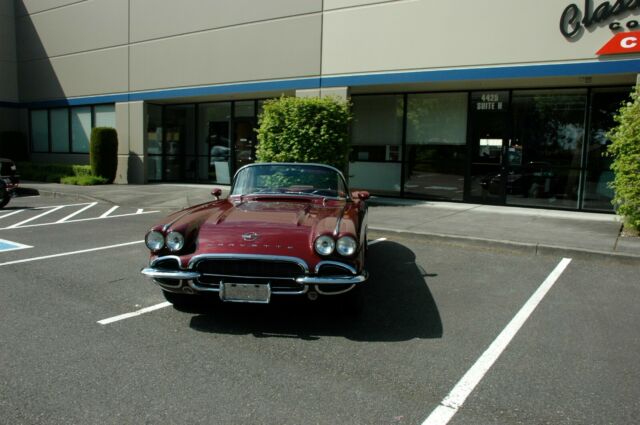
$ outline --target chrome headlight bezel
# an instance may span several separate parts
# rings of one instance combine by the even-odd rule
[[[176,231],[172,231],[167,234],[165,239],[165,243],[167,247],[170,251],[175,252],[180,251],[184,246],[185,241],[184,237],[181,232]]]
[[[344,236],[339,238],[336,244],[336,250],[341,256],[348,257],[354,255],[357,249],[357,243],[354,237],[348,236]]]
[[[150,251],[154,252],[159,251],[164,247],[165,243],[165,237],[161,232],[157,231],[149,231],[145,237],[145,244]]]
[[[335,241],[331,236],[325,235],[317,237],[314,243],[314,247],[315,251],[318,255],[325,256],[329,256],[334,252],[335,248]]]

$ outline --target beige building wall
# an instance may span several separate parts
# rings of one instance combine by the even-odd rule
[[[131,49],[131,89],[135,91],[150,90],[169,87],[194,86],[249,81],[317,76],[320,70],[320,31],[321,19],[320,15],[307,15],[237,26],[221,30],[206,31],[147,42],[132,44]]]
[[[18,14],[15,20],[17,27],[20,97],[23,102],[43,101],[79,97],[226,83],[317,76],[320,72],[320,40],[322,9],[322,0],[274,0],[267,2],[252,0],[194,0],[185,3],[172,0],[97,0],[73,1],[51,0],[17,0]]]
[[[559,30],[560,17],[571,1],[545,0],[493,0],[487,1],[467,0],[445,1],[419,0],[404,0],[380,2],[356,0],[326,0],[323,27],[322,74],[327,75],[389,71],[527,64],[590,60],[597,59],[596,53],[613,35],[605,23],[573,40],[567,40]],[[636,10],[623,21],[640,17],[640,11]],[[582,6],[583,2],[573,2]]]
[[[410,90],[467,90],[491,87],[531,87],[588,85],[586,76],[499,79],[495,81],[463,81],[366,86],[344,81],[318,88],[317,78],[369,74],[525,65],[593,62],[598,59],[596,52],[613,35],[605,23],[569,41],[559,32],[560,15],[572,1],[544,0],[467,0],[445,1],[419,0],[75,0],[0,0],[0,102],[34,102],[80,98],[107,95],[120,95],[116,105],[116,121],[120,142],[118,181],[144,182],[144,125],[146,105],[138,100],[154,97],[155,102],[188,102],[276,96],[284,92],[302,95],[321,95]],[[249,87],[239,94],[233,85],[226,91],[173,92],[169,98],[164,90],[209,87],[290,79],[310,82],[291,86],[265,85],[260,93]],[[22,130],[28,131],[26,112],[0,108],[0,127],[20,121]],[[627,74],[595,82],[606,84],[627,84],[631,77]],[[622,22],[640,18],[639,10],[624,15]],[[56,155],[56,160],[78,160],[82,155]],[[51,160],[47,155],[35,155],[34,160]],[[605,0],[593,0],[597,6]]]

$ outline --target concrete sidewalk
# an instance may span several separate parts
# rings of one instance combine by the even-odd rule
[[[486,248],[514,250],[535,255],[564,255],[576,258],[596,258],[640,264],[640,237],[623,237],[620,233],[622,227],[618,217],[611,214],[604,214],[468,204],[383,198],[373,197],[370,201],[369,229],[376,235],[384,236],[401,233],[406,236],[424,238],[435,241],[477,246]],[[49,183],[23,182],[22,189],[37,191],[43,196],[62,196],[74,199],[98,200],[117,205],[129,205],[139,208],[151,208],[171,211],[211,200],[211,188],[221,187],[225,197],[230,187],[219,185],[176,184],[118,185],[92,186],[83,187]]]

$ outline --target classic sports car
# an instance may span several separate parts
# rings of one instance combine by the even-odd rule
[[[349,193],[343,175],[336,169],[327,165],[290,163],[260,163],[244,166],[236,173],[228,199],[219,200],[221,189],[212,190],[217,200],[188,208],[172,214],[152,227],[145,237],[146,244],[151,252],[150,265],[141,272],[151,278],[161,287],[166,298],[177,307],[190,305],[199,295],[214,292],[225,302],[269,303],[272,296],[289,295],[305,295],[313,301],[320,296],[345,294],[367,280],[367,273],[364,267],[366,247],[368,191]]]

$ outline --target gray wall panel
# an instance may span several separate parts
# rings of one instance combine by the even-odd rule
[[[322,11],[322,0],[271,0],[267,1],[257,0],[191,0],[187,1],[165,0],[137,0],[131,2],[131,42],[154,39],[252,22]]]
[[[15,62],[8,62],[0,61],[0,101],[11,102],[18,102],[17,66]]]
[[[42,60],[23,62],[20,66],[20,95],[22,101],[31,101],[123,92],[127,91],[127,66],[128,56],[126,46],[98,51]]]
[[[454,2],[421,0],[382,3],[370,6],[325,12],[323,34],[323,74],[333,74],[471,66],[505,65],[509,64],[585,60],[597,59],[596,53],[612,36],[612,32],[605,26],[584,33],[582,37],[572,41],[566,40],[559,30],[559,23],[562,12],[570,2],[554,0],[495,0],[480,2],[476,0],[458,0]],[[635,11],[636,19],[640,13]]]
[[[19,41],[18,60],[27,60],[38,59],[126,44],[128,40],[128,0],[94,0],[71,5],[34,15],[24,16],[17,19],[17,32]]]
[[[17,74],[16,51],[15,24],[13,1],[3,1],[0,10],[0,101],[13,102],[18,102]]]
[[[12,16],[4,15],[0,15],[0,61],[9,61],[16,62],[16,48],[15,25],[15,21]]]
[[[21,16],[22,15],[38,13],[47,10],[81,2],[89,0],[16,0],[17,10],[17,14]]]
[[[321,16],[318,14],[204,32],[184,36],[137,44],[131,47],[131,90],[145,90],[172,87],[188,86],[318,75],[320,64],[320,34]]]
[[[343,8],[360,6],[364,6],[379,3],[388,2],[393,0],[324,0],[324,10],[329,10]],[[407,1],[405,0],[394,0],[397,1]]]

